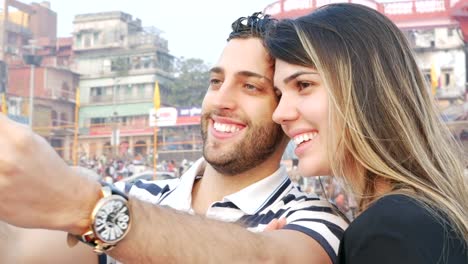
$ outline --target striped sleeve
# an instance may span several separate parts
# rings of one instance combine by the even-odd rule
[[[160,199],[170,193],[178,183],[180,179],[173,179],[169,180],[164,180],[154,181],[140,180],[131,185],[126,184],[118,182],[114,185],[118,188],[126,193],[130,196],[143,201],[155,204],[159,204]]]
[[[299,202],[300,208],[291,208],[286,216],[287,225],[283,229],[295,230],[303,233],[309,236],[318,242],[322,246],[329,256],[334,264],[337,260],[339,244],[344,232],[348,225],[347,221],[338,215],[328,202],[323,200],[311,200]]]

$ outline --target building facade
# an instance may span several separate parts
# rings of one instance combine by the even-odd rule
[[[57,36],[57,14],[51,8],[50,2],[46,1],[38,3],[25,4],[16,0],[2,0],[2,11],[0,15],[0,45],[4,48],[0,50],[0,60],[6,61],[8,64],[15,63],[22,60],[24,46],[28,44],[29,40],[46,39],[55,40]]]
[[[57,38],[57,14],[52,10],[49,2],[26,4],[13,0],[4,0],[1,18],[0,30],[1,58],[8,65],[7,76],[6,103],[9,117],[21,123],[30,125],[32,129],[47,140],[65,160],[70,160],[72,156],[73,126],[74,128],[75,91],[78,84],[79,76],[68,68],[73,55],[71,38]]]
[[[73,50],[75,54],[73,68],[81,75],[79,87],[80,91],[80,99],[79,122],[80,132],[78,153],[81,159],[89,159],[104,155],[108,157],[133,158],[137,156],[146,159],[153,148],[153,128],[149,126],[149,119],[150,111],[154,108],[153,99],[155,84],[158,83],[163,95],[167,83],[172,81],[171,73],[173,61],[173,56],[169,53],[167,41],[161,37],[158,30],[154,28],[143,28],[140,19],[135,19],[130,15],[122,12],[105,12],[101,13],[85,14],[75,16],[73,35]],[[162,137],[161,131],[158,135]]]

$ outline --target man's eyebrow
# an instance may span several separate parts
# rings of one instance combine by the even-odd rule
[[[214,67],[210,69],[210,72],[213,73],[224,73],[224,69],[220,67]]]
[[[265,76],[255,72],[249,71],[240,71],[236,73],[237,76],[250,77],[254,77],[262,79],[264,79],[268,82],[272,84],[273,84],[273,81],[269,78]],[[224,74],[225,72],[223,68],[221,67],[214,67],[210,69],[210,71],[211,73]]]
[[[300,76],[302,75],[309,74],[318,74],[317,72],[307,71],[300,71],[298,72],[297,72],[291,75],[290,76],[283,79],[284,84],[286,84],[294,79],[295,79]]]
[[[241,71],[236,74],[237,75],[248,77],[254,77],[262,79],[264,79],[268,82],[272,84],[273,84],[273,81],[269,78],[265,76],[254,72],[248,71]]]

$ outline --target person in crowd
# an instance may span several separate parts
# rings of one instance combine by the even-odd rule
[[[73,234],[67,238],[70,245],[77,243],[76,236],[84,242],[75,247],[84,258],[93,258],[91,248],[98,252],[103,252],[124,263],[250,263],[265,262],[288,263],[335,263],[341,237],[347,224],[327,201],[301,192],[290,180],[279,161],[289,140],[271,117],[278,103],[278,97],[273,87],[273,62],[262,42],[266,29],[275,21],[256,13],[250,17],[237,19],[232,25],[233,31],[216,65],[212,68],[209,86],[203,102],[201,122],[204,158],[198,161],[179,179],[160,182],[141,181],[132,186],[120,185],[118,189],[79,177],[65,165],[44,140],[27,129],[0,115],[0,143],[6,155],[0,155],[0,199],[9,202],[0,207],[0,219],[16,226],[64,231]],[[35,249],[42,246],[41,259],[51,256],[45,252],[58,253],[65,244],[64,237],[61,243],[33,243]],[[282,218],[287,222],[284,229],[262,232],[273,218]],[[50,259],[47,263],[72,263],[83,259],[62,257],[59,261]],[[5,263],[29,262],[24,259],[5,261]],[[28,247],[14,249],[28,254]],[[100,261],[107,262],[106,255],[101,255]],[[86,250],[84,243],[92,245]],[[129,193],[128,198],[122,191]]]
[[[168,164],[168,171],[172,172],[176,172],[176,165],[174,160],[171,160]]]
[[[299,159],[299,170],[303,176],[332,175],[340,179],[358,201],[359,214],[346,231],[340,246],[338,263],[426,263],[468,263],[467,253],[468,229],[468,197],[467,182],[463,175],[464,161],[460,149],[440,117],[423,76],[418,68],[410,47],[402,32],[386,17],[375,10],[358,4],[343,3],[328,5],[302,17],[283,20],[274,26],[266,39],[266,45],[271,55],[276,58],[274,84],[281,97],[280,102],[273,115],[274,121],[281,125],[286,134],[296,143],[295,153]]]

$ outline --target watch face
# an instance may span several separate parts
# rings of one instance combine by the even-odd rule
[[[109,243],[115,243],[124,237],[129,228],[130,221],[130,217],[127,202],[125,199],[117,195],[113,195],[101,200],[102,203],[97,212],[95,216],[93,227],[97,237],[104,242]]]

